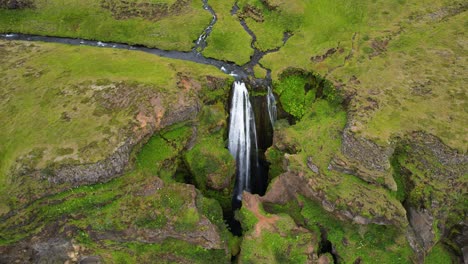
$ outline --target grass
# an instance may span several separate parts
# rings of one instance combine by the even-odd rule
[[[194,46],[194,42],[211,20],[211,16],[207,11],[203,10],[201,1],[193,1],[179,13],[171,14],[155,21],[149,18],[139,17],[131,17],[124,19],[116,19],[109,10],[102,7],[99,0],[85,0],[81,1],[65,0],[35,0],[35,9],[14,10],[0,9],[0,32],[16,32],[41,35],[82,38],[144,45],[164,49],[189,51]],[[148,7],[139,8],[135,7],[135,12],[143,13]],[[173,0],[163,0],[156,2],[172,4]],[[127,8],[127,12],[133,11]]]
[[[279,52],[268,54],[261,62],[264,66],[272,69],[273,79],[277,80],[282,72],[288,67],[297,67],[313,71],[344,87],[345,91],[357,93],[352,102],[353,131],[382,145],[388,145],[392,138],[416,130],[424,130],[441,138],[446,144],[466,153],[466,130],[464,121],[467,117],[463,102],[466,98],[463,86],[466,70],[463,66],[463,60],[456,59],[459,54],[464,54],[464,48],[456,43],[463,41],[464,20],[466,20],[466,12],[444,18],[430,18],[437,14],[444,14],[445,10],[455,7],[462,1],[434,0],[430,6],[416,0],[400,1],[335,1],[316,1],[304,4],[303,14],[304,20],[285,46]],[[260,36],[269,37],[278,33],[274,30],[265,31],[268,27],[268,22],[264,22],[261,30],[254,31]],[[322,61],[313,61],[313,57],[326,54],[332,48],[337,49]],[[277,13],[282,14],[284,7],[280,4]],[[441,106],[439,110],[435,111],[433,105]],[[378,105],[371,105],[371,101],[376,101]],[[378,43],[387,43],[380,47]]]
[[[222,60],[234,62],[239,65],[242,65],[246,63],[250,60],[250,56],[253,55],[253,50],[250,46],[251,38],[244,30],[235,16],[232,16],[230,13],[235,1],[211,1],[209,3],[217,14],[218,20],[215,25],[211,34],[207,40],[208,47],[203,51],[203,55]]]
[[[305,3],[298,1],[289,1],[281,4],[281,12],[273,11],[269,10],[260,0],[243,0],[238,2],[242,14],[243,9],[247,7],[253,7],[262,12],[262,21],[257,21],[255,20],[247,14],[245,19],[249,27],[257,35],[257,40],[255,44],[257,48],[263,51],[274,49],[283,45],[284,32],[293,32],[297,30],[304,21],[303,10]]]
[[[161,93],[167,101],[178,93],[177,82],[177,73],[181,72],[202,82],[206,81],[202,76],[209,75],[217,77],[223,76],[216,68],[152,56],[139,52],[104,49],[88,47],[74,47],[65,45],[1,41],[0,52],[3,59],[0,64],[2,77],[0,81],[1,110],[0,126],[6,128],[0,131],[0,191],[3,210],[7,210],[6,203],[9,197],[14,197],[13,193],[20,191],[18,178],[9,173],[44,169],[54,163],[84,163],[95,162],[106,157],[127,138],[133,133],[131,128],[136,125],[134,118],[137,112],[136,104],[144,106],[146,100],[143,96],[149,93]],[[107,100],[104,96],[113,90],[129,93],[130,101],[127,106],[105,107]]]

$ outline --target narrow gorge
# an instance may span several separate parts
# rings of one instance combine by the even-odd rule
[[[419,264],[466,263],[468,258],[466,213],[468,161],[464,120],[467,120],[465,80],[466,23],[468,4],[464,1],[422,1],[324,0],[250,0],[222,1],[200,0],[64,0],[0,0],[0,223],[0,263],[336,263],[415,263]]]

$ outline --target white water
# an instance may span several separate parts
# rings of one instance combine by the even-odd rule
[[[274,95],[272,91],[270,86],[268,86],[268,90],[267,99],[268,110],[270,121],[273,127],[274,127],[274,123],[276,122],[277,118],[277,113],[276,100]]]
[[[258,166],[256,133],[254,116],[247,89],[244,82],[234,82],[232,102],[230,113],[229,139],[228,148],[230,152],[236,160],[237,170],[237,180],[235,194],[237,200],[241,201],[242,197],[242,192],[251,190],[251,183],[252,153],[254,158],[254,166]]]

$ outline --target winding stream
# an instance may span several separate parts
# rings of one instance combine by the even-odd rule
[[[207,45],[206,40],[212,31],[214,25],[217,21],[217,16],[212,7],[208,4],[208,0],[202,0],[203,2],[203,7],[204,9],[209,11],[212,16],[212,19],[210,23],[199,37],[195,43],[195,46],[192,51],[197,53],[201,56],[201,52],[205,49]]]

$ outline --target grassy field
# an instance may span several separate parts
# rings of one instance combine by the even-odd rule
[[[143,1],[139,0],[127,1],[125,6],[121,1],[110,0],[106,1],[92,0],[75,1],[71,0],[34,0],[35,8],[19,10],[0,9],[0,32],[16,32],[43,35],[82,38],[144,45],[164,49],[190,51],[195,41],[209,23],[211,19],[210,13],[203,9],[201,0],[187,1],[187,5],[179,9],[173,8],[174,0]],[[156,4],[166,4],[167,9],[161,8]],[[111,7],[106,8],[102,6],[107,2]]]
[[[168,100],[179,92],[176,75],[180,72],[198,79],[206,75],[222,77],[222,73],[213,67],[198,65],[194,63],[165,59],[139,52],[85,47],[74,47],[66,45],[0,41],[0,52],[2,59],[0,63],[0,113],[0,126],[5,129],[0,130],[0,191],[2,204],[7,195],[12,183],[9,177],[12,171],[18,172],[20,163],[33,169],[42,169],[52,162],[75,163],[84,163],[95,162],[108,156],[128,137],[136,123],[135,118],[139,105],[144,107],[148,94],[160,93]],[[103,91],[112,95],[112,89],[128,92],[128,102],[124,100],[121,106],[110,110],[103,106]]]
[[[210,1],[209,3],[212,7],[217,15],[218,19],[209,38],[207,40],[208,45],[204,51],[203,55],[214,58],[237,63],[238,65],[242,65],[246,63],[250,60],[250,56],[253,54],[253,50],[250,46],[251,38],[244,30],[235,16],[231,15],[231,10],[235,1]]]
[[[304,14],[306,18],[288,42],[279,52],[267,55],[261,62],[273,70],[274,80],[286,67],[298,67],[318,72],[351,93],[357,93],[351,104],[353,114],[351,120],[352,130],[383,145],[387,145],[393,137],[401,135],[409,131],[420,130],[427,131],[439,137],[447,144],[464,152],[467,150],[466,123],[468,116],[465,108],[466,94],[464,87],[466,80],[466,38],[463,34],[467,15],[461,1],[432,1],[431,5],[417,1],[373,1],[369,3],[362,1],[317,1],[305,4]],[[268,35],[277,33],[257,31],[259,35]]]

